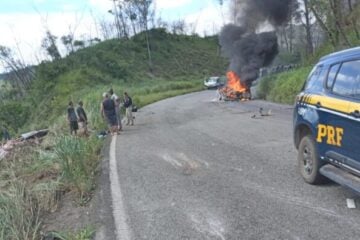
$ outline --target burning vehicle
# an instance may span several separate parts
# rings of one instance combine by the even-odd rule
[[[234,0],[233,9],[236,14],[234,23],[225,25],[220,32],[219,41],[221,48],[222,55],[229,59],[230,63],[227,74],[227,85],[218,90],[222,99],[227,100],[251,100],[251,94],[250,88],[255,80],[259,78],[260,69],[269,66],[277,55],[279,51],[278,41],[275,29],[283,24],[288,20],[293,9],[296,8],[296,2],[289,0]]]
[[[250,87],[242,83],[239,76],[233,71],[229,71],[228,73],[227,71],[227,82],[225,86],[219,89],[220,100],[230,101],[239,100],[245,101],[251,99],[251,96]]]

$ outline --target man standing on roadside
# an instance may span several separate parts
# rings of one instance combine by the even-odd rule
[[[67,117],[70,127],[70,134],[74,134],[75,135],[77,134],[78,126],[78,120],[76,115],[75,110],[73,106],[73,102],[71,100],[68,105],[67,112]]]
[[[87,129],[87,116],[85,111],[83,107],[83,103],[84,102],[80,101],[78,102],[78,106],[76,110],[78,116],[78,120],[80,128],[83,129],[84,133],[84,135],[86,135],[88,134]]]
[[[117,99],[116,97],[115,103],[115,107],[117,120],[118,126],[118,132],[122,131],[122,125],[121,110],[121,101],[119,97]]]
[[[101,114],[103,118],[107,120],[108,125],[111,135],[115,135],[117,132],[117,121],[116,114],[115,105],[114,101],[110,99],[109,95],[110,94],[105,92],[103,95],[103,100],[101,104]]]
[[[131,122],[131,125],[134,125],[134,122],[132,114],[132,100],[130,96],[129,96],[127,92],[124,92],[124,106],[126,110],[126,112],[127,124],[125,125],[129,125]]]
[[[122,131],[122,127],[121,110],[121,100],[114,92],[112,88],[109,90],[109,94],[112,101],[113,100],[115,104],[116,115],[118,127],[118,134]]]

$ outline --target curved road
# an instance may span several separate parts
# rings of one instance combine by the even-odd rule
[[[318,187],[305,184],[298,173],[296,162],[296,153],[292,141],[292,107],[260,101],[240,102],[215,102],[215,91],[205,91],[168,99],[145,107],[136,116],[136,125],[125,130],[116,140],[114,155],[116,159],[118,178],[112,188],[116,190],[121,188],[121,192],[115,194],[114,203],[116,224],[121,224],[117,239],[143,239],[166,240],[206,239],[312,239],[360,239],[360,215],[358,209],[346,209],[346,197],[354,197],[351,193],[335,184],[330,184]],[[260,107],[272,110],[272,116],[260,117],[258,111]]]

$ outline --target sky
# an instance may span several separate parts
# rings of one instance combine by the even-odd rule
[[[112,7],[112,0],[4,0],[0,0],[0,45],[10,47],[16,56],[29,64],[35,64],[47,57],[41,49],[41,41],[47,29],[51,30],[52,34],[60,37],[70,32],[75,32],[76,38],[83,38],[88,39],[97,37],[101,38],[101,33],[97,24],[101,19],[113,20],[111,16],[108,12]],[[161,18],[166,21],[174,21],[182,19],[196,32],[201,35],[217,33],[221,27],[226,23],[227,6],[220,7],[218,0],[154,0],[154,4],[156,11],[156,16]],[[0,73],[2,69],[0,65]]]

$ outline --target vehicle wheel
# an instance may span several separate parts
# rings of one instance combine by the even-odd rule
[[[305,181],[310,184],[318,184],[323,182],[325,177],[324,177],[320,174],[319,170],[323,164],[319,158],[319,157],[315,143],[311,136],[312,135],[306,135],[301,139],[298,152],[298,164],[300,172]]]

